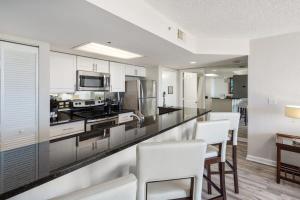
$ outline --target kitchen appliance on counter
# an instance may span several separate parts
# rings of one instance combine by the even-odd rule
[[[104,100],[84,100],[76,99],[78,100],[73,100],[72,103],[72,107],[75,108],[84,108],[94,106],[98,106],[105,105],[105,104]]]
[[[88,71],[84,71],[78,70],[77,73],[77,90],[80,91],[109,91],[110,87],[110,74],[104,73],[92,72]]]
[[[73,100],[72,103],[72,107],[71,114],[85,119],[86,123],[85,124],[85,130],[87,131],[91,131],[105,127],[109,127],[118,124],[119,114],[119,113],[123,111],[120,110],[119,102],[106,100],[107,101],[101,100]]]
[[[156,115],[157,111],[157,104],[156,81],[150,80],[129,80],[131,81],[126,81],[126,85],[125,86],[126,88],[124,96],[124,109],[126,109],[135,110],[138,114],[141,113],[142,115],[146,117],[148,116],[152,116]]]

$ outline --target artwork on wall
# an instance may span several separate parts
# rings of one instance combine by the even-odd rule
[[[168,94],[173,94],[173,86],[168,86]]]

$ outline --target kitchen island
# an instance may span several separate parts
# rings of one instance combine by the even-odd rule
[[[185,140],[192,139],[194,132],[197,118],[203,117],[209,112],[208,110],[192,108],[183,108],[180,110],[161,115],[157,115],[145,118],[144,122],[140,123],[133,121],[122,124],[106,127],[92,131],[61,138],[54,141],[48,141],[0,153],[1,158],[1,192],[0,199],[5,199],[11,197],[14,199],[47,199],[51,198],[109,180],[119,177],[128,172],[129,166],[135,166],[136,158],[136,144],[143,142],[160,141]]]

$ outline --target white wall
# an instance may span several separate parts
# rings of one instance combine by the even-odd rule
[[[206,77],[206,96],[211,97],[220,97],[228,94],[228,82],[224,78]]]
[[[300,77],[300,58],[299,54],[300,50],[300,33],[294,33],[285,35],[253,40],[252,39],[250,46],[248,81],[249,87],[248,99],[249,113],[248,140],[248,159],[250,159],[270,164],[274,164],[276,154],[275,147],[275,134],[279,132],[286,133],[295,133],[300,135],[300,120],[296,120],[290,119],[284,116],[284,106],[288,104],[293,104],[300,105]],[[274,103],[268,104],[269,97]],[[298,156],[298,162],[300,160]],[[297,159],[292,160],[297,161]]]
[[[160,71],[159,75],[160,77],[159,96],[159,104],[157,105],[162,106],[163,104],[163,92],[166,92],[165,100],[166,102],[166,106],[178,106],[178,76],[179,74],[177,70],[175,70],[168,68],[160,67]],[[168,86],[173,86],[173,94],[168,94]]]

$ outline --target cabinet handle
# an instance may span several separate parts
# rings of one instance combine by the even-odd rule
[[[72,128],[66,128],[62,130],[64,131],[71,130],[75,128],[70,127]]]

